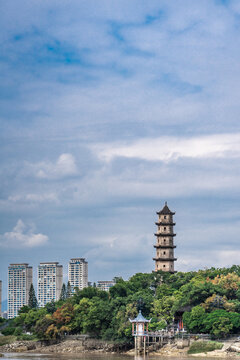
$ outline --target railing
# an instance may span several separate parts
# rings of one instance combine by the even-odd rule
[[[144,331],[136,331],[132,332],[132,335],[135,336],[147,336],[150,334],[148,332]]]

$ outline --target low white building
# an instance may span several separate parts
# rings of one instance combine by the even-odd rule
[[[98,281],[97,284],[97,288],[104,291],[109,291],[110,288],[115,285],[115,281],[113,280],[109,280],[111,281],[104,280],[106,281]]]

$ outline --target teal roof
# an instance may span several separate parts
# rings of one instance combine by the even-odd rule
[[[141,310],[140,310],[137,317],[134,319],[133,320],[129,319],[130,322],[141,323],[150,322],[151,320],[152,319],[148,320],[145,318],[144,317],[141,312]]]

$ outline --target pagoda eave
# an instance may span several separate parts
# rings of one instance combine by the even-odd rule
[[[155,233],[154,235],[158,237],[175,237],[176,235],[177,234],[164,233],[166,234],[162,233]]]
[[[156,212],[156,214],[161,215],[175,215],[175,212],[167,211],[169,212],[160,211],[158,212]]]
[[[165,222],[167,223],[161,222],[156,222],[154,223],[158,226],[163,225],[161,226],[166,226],[164,225],[168,226],[171,225],[169,226],[174,226],[177,224],[175,223],[169,223]]]
[[[160,257],[162,258],[153,258],[154,261],[175,261],[178,259],[176,258],[164,258]]]
[[[162,249],[170,248],[172,249],[176,248],[176,245],[160,245],[156,244],[155,243],[154,248],[161,248],[159,249],[164,248]]]

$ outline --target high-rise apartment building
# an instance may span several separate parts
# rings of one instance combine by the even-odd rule
[[[32,283],[32,268],[26,263],[21,264],[11,264],[8,268],[8,318],[10,319],[16,317],[20,308],[25,305],[28,305],[29,293],[30,287]]]
[[[2,282],[0,279],[0,318],[2,315]]]
[[[72,292],[76,291],[73,289],[77,288],[81,290],[86,287],[88,287],[88,262],[84,260],[86,259],[84,258],[74,258],[70,260],[68,267],[68,280],[71,286]]]
[[[63,267],[57,262],[45,262],[40,264],[38,267],[38,305],[41,307],[45,306],[48,303],[52,301],[56,301],[60,299],[61,290],[63,282]]]

